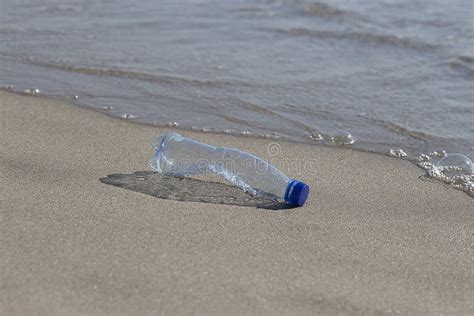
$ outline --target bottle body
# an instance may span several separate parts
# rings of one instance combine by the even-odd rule
[[[289,193],[291,183],[295,181],[291,179],[266,161],[257,157],[250,153],[233,148],[218,147],[196,141],[182,136],[174,132],[170,132],[159,137],[154,141],[155,154],[150,160],[150,166],[158,173],[164,175],[187,176],[208,173],[210,172],[223,177],[231,183],[254,195],[262,193],[271,194],[286,200]]]

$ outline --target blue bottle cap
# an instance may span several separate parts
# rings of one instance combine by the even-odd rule
[[[309,194],[309,189],[310,189],[308,185],[296,179],[289,182],[287,187],[286,189],[285,196],[284,198],[287,203],[297,206],[303,206],[306,201]]]

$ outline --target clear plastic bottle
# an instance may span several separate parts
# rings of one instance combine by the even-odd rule
[[[234,148],[218,147],[199,142],[182,136],[172,131],[157,138],[153,143],[156,152],[149,162],[151,167],[158,173],[163,175],[186,176],[208,173],[210,172],[223,177],[231,183],[252,194],[268,193],[284,199],[287,203],[301,207],[305,202],[309,193],[309,186],[300,181],[291,179],[269,163],[249,153]]]

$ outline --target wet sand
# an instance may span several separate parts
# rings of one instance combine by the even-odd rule
[[[312,314],[474,314],[472,233],[474,226],[473,200],[466,194],[441,184],[419,180],[422,170],[403,160],[349,150],[278,142],[282,152],[271,159],[273,163],[312,186],[310,197],[305,207],[279,211],[232,205],[192,202],[163,199],[101,183],[99,179],[115,173],[130,173],[149,170],[147,161],[152,152],[150,140],[164,130],[114,119],[96,112],[71,106],[62,101],[0,92],[0,315],[40,314],[44,315],[65,314]],[[263,157],[267,155],[268,140],[185,132],[189,136],[212,144],[243,148]],[[286,164],[285,153],[292,153],[300,163],[312,158],[318,161],[311,171],[299,164]]]

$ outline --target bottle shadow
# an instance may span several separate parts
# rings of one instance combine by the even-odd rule
[[[185,177],[162,176],[152,171],[138,171],[131,174],[112,174],[98,180],[103,183],[116,186],[125,189],[146,194],[159,198],[188,202],[197,202],[234,205],[276,210],[281,210],[294,208],[294,206],[289,205],[273,196],[253,196],[234,186],[223,183],[202,180]]]

